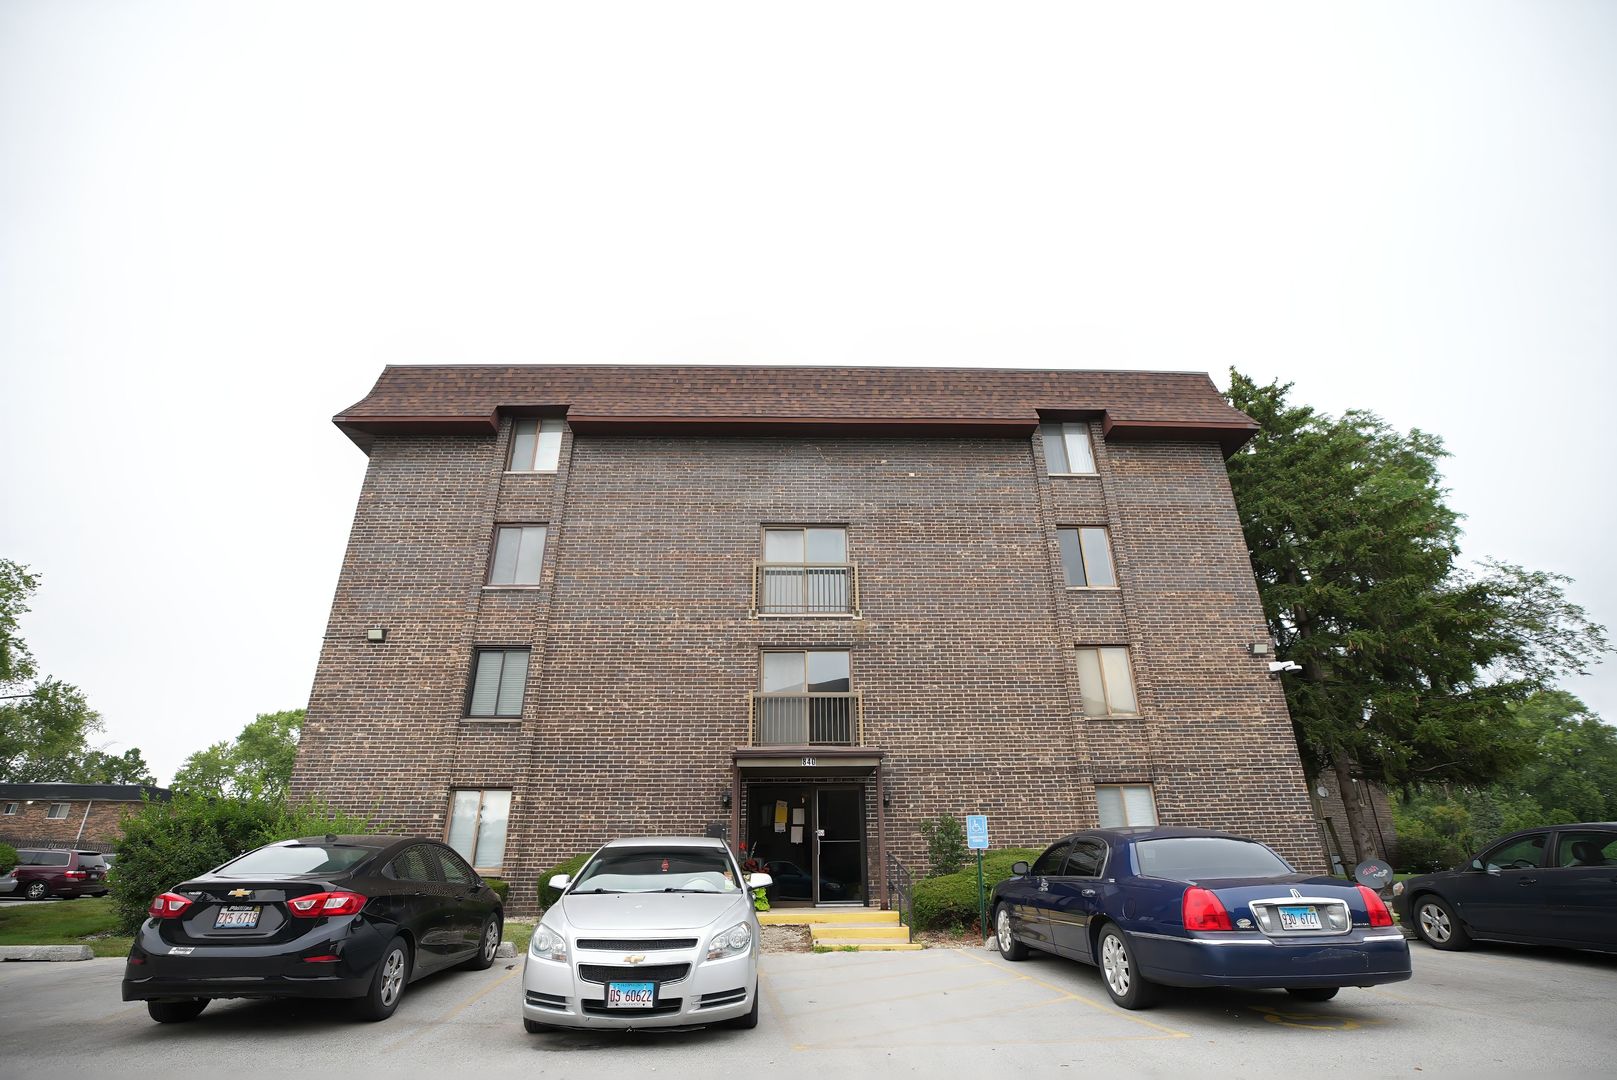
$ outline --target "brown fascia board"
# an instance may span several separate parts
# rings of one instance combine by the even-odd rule
[[[1031,434],[1038,422],[1036,418],[786,417],[774,416],[658,416],[581,415],[569,413],[566,417],[569,428],[580,433],[631,432],[653,434],[757,434],[932,435],[962,435],[1019,437]]]
[[[1103,421],[1103,432],[1108,441],[1140,441],[1153,440],[1204,441],[1210,438],[1219,443],[1227,459],[1261,430],[1255,421],[1225,423],[1182,421],[1170,422],[1113,420],[1108,414]]]
[[[484,417],[460,415],[440,416],[352,416],[344,413],[333,417],[333,423],[358,446],[368,454],[376,436],[383,435],[443,434],[488,435],[498,434],[499,416],[495,413]]]

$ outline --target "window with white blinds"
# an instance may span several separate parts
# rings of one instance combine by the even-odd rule
[[[446,843],[480,873],[495,874],[502,871],[511,799],[510,790],[455,790],[452,797]]]
[[[1149,784],[1136,785],[1097,785],[1096,792],[1100,828],[1117,828],[1135,826],[1153,826],[1158,824],[1152,788]]]
[[[496,533],[494,555],[491,561],[488,584],[495,586],[538,585],[546,537],[546,527],[534,525],[499,526]]]
[[[1137,715],[1139,711],[1131,670],[1129,652],[1126,647],[1082,647],[1077,650],[1078,671],[1084,716],[1103,717]]]
[[[1043,424],[1040,428],[1049,475],[1093,475],[1097,472],[1087,423]]]
[[[515,718],[521,716],[529,656],[529,649],[479,649],[476,653],[468,713],[472,718]]]
[[[514,425],[508,471],[556,471],[558,467],[562,433],[566,424],[559,418],[542,419],[518,419]]]

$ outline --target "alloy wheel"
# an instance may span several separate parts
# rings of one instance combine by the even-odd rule
[[[996,929],[999,948],[1002,953],[1010,953],[1012,946],[1012,938],[1009,912],[1002,908],[999,912],[996,922]]]
[[[1446,912],[1436,904],[1428,903],[1421,905],[1418,917],[1422,932],[1430,940],[1439,944],[1448,942],[1452,934],[1452,924]]]
[[[484,935],[483,954],[485,960],[492,960],[499,946],[500,932],[499,923],[491,922]]]
[[[1102,952],[1102,962],[1103,972],[1109,987],[1115,995],[1122,997],[1128,994],[1131,979],[1127,954],[1121,940],[1116,935],[1108,935],[1105,939]]]
[[[380,998],[384,1006],[391,1006],[398,998],[402,989],[404,974],[404,954],[402,949],[395,949],[388,954],[384,964]]]

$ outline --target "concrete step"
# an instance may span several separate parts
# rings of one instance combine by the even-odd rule
[[[890,941],[908,942],[910,938],[909,927],[897,924],[887,924],[871,926],[858,926],[843,924],[816,924],[811,927],[811,939],[817,942],[823,939]]]
[[[919,943],[892,941],[874,941],[867,939],[843,939],[827,938],[814,941],[814,948],[837,949],[850,949],[854,951],[920,951],[925,947]]]
[[[898,925],[900,921],[899,912],[864,908],[836,909],[797,908],[793,909],[776,909],[758,914],[760,925],[800,925],[833,924],[868,926],[882,924]]]

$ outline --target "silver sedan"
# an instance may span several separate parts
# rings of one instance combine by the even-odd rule
[[[744,878],[730,849],[719,839],[688,837],[618,839],[597,851],[573,879],[558,874],[549,884],[563,892],[562,899],[546,911],[533,936],[524,966],[523,1026],[532,1034],[550,1027],[618,1029],[697,1026],[723,1023],[748,1029],[757,1026],[759,929],[751,890],[771,884],[766,873]]]

